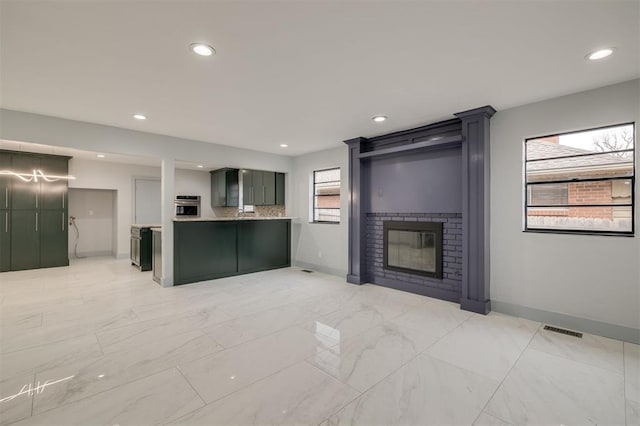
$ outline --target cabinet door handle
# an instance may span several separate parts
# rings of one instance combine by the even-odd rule
[[[8,212],[5,212],[5,232],[8,233]]]
[[[35,199],[35,207],[38,208],[38,195],[36,192]]]
[[[62,196],[62,207],[64,210],[65,206],[65,194],[63,191]]]
[[[9,197],[8,190],[8,185],[5,189],[5,208],[8,208],[8,201]]]
[[[36,212],[35,221],[35,231],[38,232],[38,212]]]
[[[263,186],[262,188],[263,204],[264,204],[266,200],[264,199],[266,199],[265,192],[265,188],[267,187]]]
[[[64,213],[65,212],[61,213],[61,230],[64,231],[65,229],[65,217]]]

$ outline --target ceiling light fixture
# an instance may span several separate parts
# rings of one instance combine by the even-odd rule
[[[278,145],[282,148],[287,148],[288,146],[288,144],[284,144],[285,143]]]
[[[608,57],[613,54],[614,50],[614,48],[605,48],[589,53],[586,57],[586,59],[593,61],[599,60]]]
[[[141,114],[134,114],[133,117],[134,118],[138,120],[145,120],[148,118],[145,115]]]
[[[105,155],[103,154],[97,154],[97,158],[105,158]]]
[[[203,168],[204,166],[199,164],[198,166],[197,164],[197,168]]]
[[[375,116],[371,119],[375,122],[383,122],[388,118],[385,116]]]
[[[210,56],[214,55],[216,51],[213,47],[207,44],[201,43],[192,43],[190,46],[191,51],[198,55],[207,57]]]

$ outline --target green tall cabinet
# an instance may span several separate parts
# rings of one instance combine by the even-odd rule
[[[0,173],[0,272],[4,272],[10,270],[10,229],[11,225],[10,194],[10,189],[11,176]],[[9,171],[11,168],[11,157],[9,154],[0,152],[0,171]]]
[[[0,236],[0,272],[11,270],[20,270],[68,265],[68,180],[63,178],[68,175],[68,157],[7,151],[1,151],[0,156],[0,169],[22,174],[24,179],[14,175],[0,175],[0,209],[2,225]]]

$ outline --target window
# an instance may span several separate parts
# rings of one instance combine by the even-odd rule
[[[525,142],[525,231],[619,235],[634,235],[634,206],[633,199],[635,180],[634,160],[635,156],[634,124],[624,124],[595,129],[528,139]]]
[[[340,168],[330,169],[314,171],[313,176],[313,222],[340,223]]]

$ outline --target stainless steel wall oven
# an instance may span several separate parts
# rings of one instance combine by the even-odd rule
[[[184,218],[193,217],[195,218],[200,217],[201,201],[201,196],[185,195],[178,195],[175,199],[175,216],[179,218]]]

